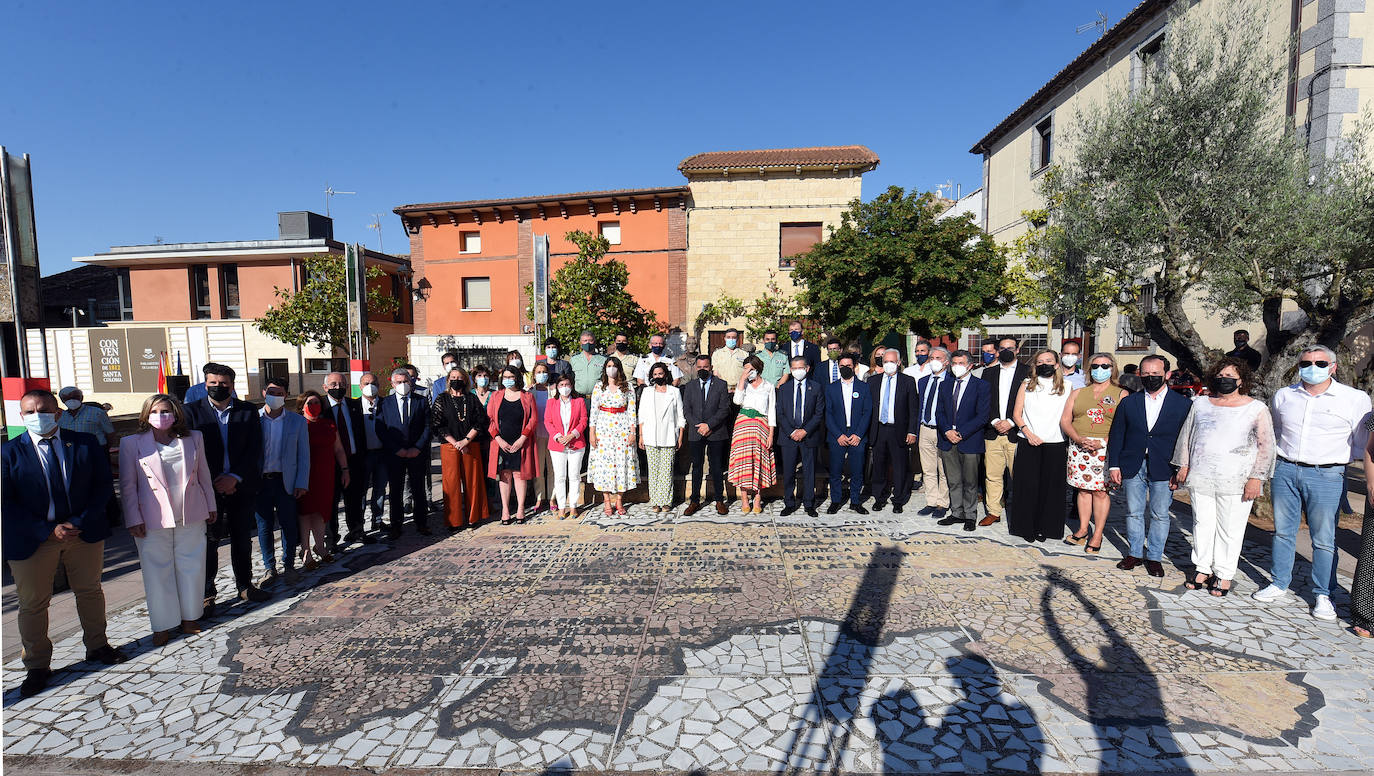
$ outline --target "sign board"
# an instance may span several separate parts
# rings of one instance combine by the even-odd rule
[[[132,392],[131,371],[125,334],[124,330],[106,330],[92,329],[89,334],[90,356],[94,393],[112,392],[119,393]]]
[[[536,234],[533,241],[533,289],[534,323],[538,326],[547,326],[549,322],[549,241],[547,235]]]
[[[152,394],[158,391],[158,373],[160,356],[167,350],[166,330],[162,328],[131,328],[126,330],[126,340],[128,347],[128,359],[131,376],[132,392]]]
[[[366,279],[365,250],[361,244],[346,244],[344,253],[347,314],[351,357],[355,359],[366,359],[368,351],[366,304]]]

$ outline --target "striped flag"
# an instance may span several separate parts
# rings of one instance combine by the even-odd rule
[[[164,394],[168,393],[167,388],[166,352],[162,351],[159,356],[157,382],[157,393]]]

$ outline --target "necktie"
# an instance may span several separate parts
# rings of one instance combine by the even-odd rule
[[[892,401],[891,375],[884,376],[882,417],[880,418],[880,422],[888,424],[892,423],[891,411]]]
[[[927,393],[925,405],[923,412],[923,422],[929,425],[934,425],[933,410],[938,388],[939,378],[931,378],[928,382]]]
[[[838,379],[838,365],[837,361],[831,361],[831,372],[832,382]]]
[[[701,381],[703,396],[703,406],[704,404],[709,392],[709,379]]]
[[[409,397],[404,395],[401,399],[401,412],[403,425],[408,424],[409,414]]]
[[[64,523],[71,515],[71,509],[59,459],[53,447],[53,440],[43,438],[39,443],[39,449],[45,460],[49,488],[53,503],[55,521]]]
[[[345,420],[345,406],[342,401],[335,406],[335,416],[336,426],[342,441],[346,455],[353,455],[353,449],[352,438]]]
[[[966,384],[966,380],[961,379],[956,382],[956,388],[954,394],[954,403],[953,412],[957,415],[964,389]]]
[[[799,381],[794,391],[794,404],[795,424],[799,427],[802,425],[804,396],[802,388],[802,384]]]

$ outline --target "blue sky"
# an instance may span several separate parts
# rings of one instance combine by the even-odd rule
[[[674,3],[466,2],[406,3],[129,3],[10,0],[0,15],[6,29],[6,91],[0,98],[0,145],[33,156],[40,250],[45,275],[71,268],[71,257],[105,250],[112,244],[274,238],[277,210],[324,210],[324,187],[359,193],[332,199],[337,238],[379,246],[371,214],[382,215],[384,248],[401,253],[409,248],[393,207],[405,203],[680,184],[676,163],[691,153],[713,150],[863,143],[883,160],[864,180],[865,199],[893,184],[926,190],[951,179],[968,191],[979,185],[980,163],[967,149],[1087,45],[1096,34],[1073,31],[1101,10],[1115,23],[1137,0],[995,0],[820,3],[755,1]]]

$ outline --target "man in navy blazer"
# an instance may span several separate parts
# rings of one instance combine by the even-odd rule
[[[795,356],[790,359],[791,378],[777,389],[777,441],[781,454],[782,479],[785,505],[780,515],[789,516],[798,510],[798,498],[795,484],[797,465],[802,465],[801,504],[809,516],[816,517],[814,486],[816,454],[821,440],[826,409],[825,393],[820,384],[809,376],[808,362],[804,356]]]
[[[231,562],[239,599],[260,603],[270,599],[269,595],[254,585],[252,577],[252,538],[256,530],[255,510],[257,493],[260,488],[263,447],[261,423],[258,406],[236,398],[234,388],[235,370],[222,364],[208,364],[204,367],[207,398],[184,405],[189,427],[201,432],[216,498],[217,521],[207,528],[206,599],[206,616],[213,614],[217,592],[218,552],[220,541],[227,535],[230,541]]]
[[[843,475],[847,466],[849,477],[849,496],[852,510],[859,514],[869,514],[862,504],[865,455],[873,410],[871,393],[867,384],[856,378],[854,370],[855,356],[846,353],[837,360],[840,379],[827,384],[825,391],[825,421],[829,451],[830,503],[828,514],[836,514],[844,500]]]
[[[409,371],[399,366],[391,374],[392,393],[380,400],[381,413],[376,423],[376,430],[388,462],[389,534],[393,539],[400,537],[404,506],[404,489],[408,478],[416,531],[422,535],[432,534],[427,525],[429,508],[425,477],[430,467],[430,444],[431,436],[428,399],[414,392]]]
[[[58,564],[65,565],[89,659],[112,665],[127,658],[107,643],[104,595],[101,585],[104,541],[111,533],[106,510],[113,488],[109,455],[92,435],[58,428],[57,419],[62,413],[56,398],[49,390],[29,390],[20,399],[20,418],[28,430],[3,444],[2,505],[0,522],[3,526],[3,558],[12,569],[18,602],[17,624],[22,646],[22,660],[28,672],[19,692],[25,698],[42,691],[49,681],[52,644],[48,636],[48,609]]]
[[[819,367],[821,363],[820,350],[817,344],[805,340],[802,323],[794,320],[789,325],[789,341],[785,346],[789,358],[799,356],[805,357],[813,379],[819,376]],[[824,384],[826,381],[822,379],[820,383]]]
[[[1144,390],[1121,399],[1109,434],[1106,457],[1110,482],[1124,486],[1127,508],[1128,554],[1116,566],[1129,572],[1143,562],[1150,576],[1163,577],[1163,553],[1170,529],[1169,509],[1172,504],[1175,472],[1171,462],[1178,436],[1191,409],[1191,401],[1168,388],[1169,360],[1161,355],[1149,355],[1142,359],[1138,371]]]
[[[937,406],[938,447],[949,489],[950,515],[938,521],[940,525],[951,525],[962,522],[964,530],[970,532],[976,529],[979,494],[979,468],[985,448],[984,429],[991,415],[991,392],[987,383],[971,374],[972,357],[967,350],[960,349],[951,354],[950,378],[940,382]]]
[[[915,379],[900,371],[900,351],[894,348],[884,350],[882,370],[869,376],[867,380],[875,406],[870,437],[872,445],[872,491],[875,496],[874,510],[882,510],[891,496],[894,513],[901,513],[911,494],[912,478],[908,469],[911,448],[917,442],[919,430],[919,406]]]

